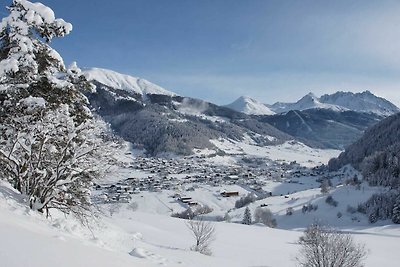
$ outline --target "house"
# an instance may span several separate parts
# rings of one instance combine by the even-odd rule
[[[239,194],[239,192],[237,191],[231,191],[227,192],[225,191],[221,193],[221,196],[225,197],[238,196]]]
[[[181,197],[179,200],[184,203],[190,203],[192,200],[192,198],[190,197]]]

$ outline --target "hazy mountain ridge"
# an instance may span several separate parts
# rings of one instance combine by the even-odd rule
[[[310,109],[301,111],[297,110],[271,116],[262,116],[259,120],[267,122],[282,131],[294,136],[306,144],[322,148],[328,148],[343,149],[361,137],[365,129],[376,123],[383,118],[374,114],[362,113],[351,111],[336,112],[330,109]]]

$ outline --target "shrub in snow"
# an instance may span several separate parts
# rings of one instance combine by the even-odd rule
[[[257,207],[254,213],[254,222],[257,223],[262,223],[267,226],[273,228],[277,226],[276,218],[275,220],[273,217],[273,215],[271,211],[267,208]]]
[[[291,215],[295,212],[294,211],[293,207],[289,207],[288,209],[287,207],[286,214],[286,215],[290,216]]]
[[[198,215],[202,215],[207,214],[212,212],[213,210],[212,208],[206,205],[202,205],[198,206],[195,210],[195,214]]]
[[[246,209],[245,209],[242,221],[242,224],[251,225],[252,223],[252,217],[250,209],[247,206]]]
[[[337,213],[337,218],[341,218],[342,217],[342,213],[340,212]]]
[[[79,75],[80,71],[74,63],[70,68],[66,68],[60,55],[47,44],[53,37],[62,37],[71,31],[72,25],[61,19],[55,19],[53,11],[44,5],[23,0],[14,0],[9,8],[10,15],[2,20],[0,26],[0,176],[5,177],[17,190],[26,195],[31,208],[43,212],[55,208],[67,213],[71,212],[82,216],[90,207],[90,190],[92,179],[99,175],[104,164],[98,163],[109,158],[99,150],[107,147],[100,137],[103,131],[95,122],[87,106],[87,100],[82,91],[90,88],[89,82]]]
[[[307,212],[307,206],[305,205],[303,205],[302,210],[303,215],[305,212]]]
[[[132,211],[136,211],[138,208],[138,204],[135,202],[130,203],[127,207],[128,209]]]
[[[345,184],[347,185],[351,185],[356,186],[361,184],[361,182],[356,174],[355,176],[354,174],[353,178],[349,179],[346,179]]]
[[[190,207],[183,211],[182,212],[174,213],[170,216],[183,219],[193,219],[197,216],[207,214],[213,211],[214,210],[210,207],[206,205],[200,206],[200,205],[196,207]]]
[[[195,244],[192,248],[192,250],[197,251],[203,254],[207,255],[211,255],[212,253],[210,247],[211,242],[215,240],[215,229],[212,223],[207,221],[205,221],[201,218],[198,220],[189,220],[186,225],[195,239]]]
[[[318,209],[318,205],[314,205],[310,203],[306,205],[303,205],[302,209],[302,213],[310,212],[315,211]]]
[[[400,224],[400,195],[398,196],[397,197],[393,207],[392,218],[393,223]]]
[[[323,179],[325,180],[322,180],[320,188],[321,188],[321,193],[325,193],[324,194],[329,192],[330,181],[327,179]]]
[[[317,223],[315,223],[307,228],[304,233],[300,238],[299,242],[301,246],[300,253],[296,260],[299,266],[306,267],[336,266],[339,267],[360,267],[364,266],[362,263],[368,253],[364,245],[355,243],[352,236],[327,227],[325,227]]]
[[[220,222],[221,222],[225,221],[224,217],[220,215],[216,215],[218,216],[215,216],[215,221]]]
[[[257,199],[256,195],[254,193],[250,193],[245,196],[241,197],[240,199],[235,202],[235,208],[241,208],[251,203],[256,201]]]
[[[227,211],[224,215],[224,221],[229,222],[231,222],[231,217]]]
[[[191,208],[187,208],[187,209],[181,212],[174,213],[170,216],[182,219],[192,219],[196,216],[194,212]]]
[[[332,196],[328,196],[325,201],[326,203],[332,206],[336,207],[338,204],[339,203],[335,200],[334,200]]]
[[[353,214],[357,212],[357,209],[356,208],[349,205],[347,207],[347,212],[351,214]]]

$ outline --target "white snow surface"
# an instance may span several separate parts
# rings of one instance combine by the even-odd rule
[[[233,140],[219,139],[210,141],[218,148],[225,152],[227,155],[219,158],[218,163],[222,163],[231,164],[232,160],[228,160],[233,156],[238,155],[246,155],[263,158],[267,158],[271,160],[289,163],[295,161],[299,164],[306,167],[314,167],[323,164],[327,164],[330,159],[338,156],[341,152],[340,150],[328,149],[320,149],[312,148],[300,142],[292,140],[279,145],[263,146],[259,146],[255,144],[250,140],[246,140],[239,142]]]
[[[233,208],[237,199],[253,191],[249,187],[238,184],[225,184],[218,186],[203,184],[187,184],[186,187],[194,187],[195,191],[187,191],[183,188],[164,190],[157,192],[144,191],[131,195],[132,199],[127,203],[110,203],[96,204],[97,217],[88,219],[90,227],[83,226],[72,216],[65,216],[53,210],[50,218],[29,209],[26,205],[26,200],[6,182],[0,180],[0,266],[15,267],[84,267],[88,266],[105,267],[123,267],[127,266],[148,267],[163,266],[180,267],[253,267],[257,266],[284,267],[295,266],[295,260],[300,248],[298,240],[305,228],[316,219],[351,234],[357,242],[364,243],[369,251],[365,264],[366,267],[382,266],[389,267],[397,267],[400,260],[400,256],[397,252],[400,248],[400,225],[395,225],[388,221],[381,221],[371,226],[365,216],[358,213],[354,214],[347,212],[348,205],[354,206],[368,199],[372,194],[384,191],[384,188],[370,187],[364,182],[358,190],[355,186],[346,186],[344,181],[359,173],[348,165],[332,181],[329,194],[339,203],[336,207],[328,205],[325,201],[328,194],[322,194],[315,176],[303,176],[296,178],[267,180],[262,189],[273,194],[269,197],[259,200],[248,205],[253,215],[256,208],[262,205],[267,205],[277,221],[277,228],[269,228],[260,224],[248,225],[240,225],[245,207],[237,209]],[[212,256],[206,256],[190,250],[194,240],[183,219],[171,218],[171,213],[184,211],[187,207],[171,196],[176,194],[190,197],[202,205],[207,205],[214,210],[204,217],[212,221],[216,230],[216,239],[211,243]],[[273,150],[269,148],[260,151],[258,147],[247,144],[219,140],[232,154],[245,152],[263,155],[268,151],[277,158],[291,156],[287,160],[307,161],[314,152],[298,143],[288,142]],[[128,177],[145,178],[153,173],[126,168],[135,161],[136,155],[144,156],[138,151],[133,151],[127,142],[126,147],[114,156],[119,162],[102,182],[115,183]],[[318,205],[318,209],[312,212],[302,213],[302,207],[309,204]],[[221,197],[221,191],[238,191],[240,195],[236,197]],[[216,222],[216,218],[223,216],[228,211],[232,222]],[[293,208],[293,215],[287,216],[286,211],[289,207]],[[342,212],[342,218],[337,217],[338,212]],[[293,153],[295,147],[299,153]],[[187,174],[181,174],[182,180]]]
[[[193,239],[183,220],[170,217],[170,210],[165,207],[183,210],[179,203],[172,200],[169,196],[175,192],[167,191],[154,193],[144,192],[134,196],[132,201],[138,203],[139,210],[132,209],[130,203],[112,204],[105,204],[99,207],[103,213],[95,220],[90,220],[90,229],[82,226],[72,217],[65,217],[56,213],[49,219],[23,205],[20,195],[5,183],[0,183],[0,235],[3,239],[0,243],[1,266],[14,267],[47,267],[94,266],[98,267],[121,266],[157,266],[214,267],[229,266],[236,267],[265,266],[278,267],[295,266],[294,259],[300,248],[297,242],[304,228],[316,218],[323,218],[330,224],[352,234],[357,242],[363,242],[370,251],[365,262],[367,267],[379,266],[392,267],[398,266],[400,256],[397,252],[399,248],[400,225],[368,224],[367,220],[358,216],[356,223],[352,215],[345,212],[348,204],[364,200],[377,191],[364,185],[362,190],[355,190],[351,187],[339,187],[331,191],[332,196],[340,202],[337,208],[326,204],[324,200],[326,196],[321,194],[319,189],[308,189],[316,185],[311,181],[301,185],[272,182],[266,186],[276,195],[253,203],[249,206],[253,214],[255,208],[261,204],[267,203],[278,223],[278,229],[273,229],[257,224],[249,226],[233,223],[241,220],[244,208],[231,211],[232,223],[214,222],[217,237],[211,246],[213,256],[207,256],[191,251]],[[209,216],[220,215],[234,205],[236,198],[225,198],[217,197],[221,189],[204,185],[189,195],[215,209]],[[302,205],[310,203],[319,204],[317,212],[302,214],[301,209]],[[241,195],[247,193],[246,189],[231,185],[228,190],[239,190]],[[288,207],[294,207],[294,214],[286,217],[285,212]],[[278,193],[292,191],[287,199]],[[338,211],[343,212],[343,217],[339,219],[335,216]]]
[[[241,96],[236,100],[232,103],[225,106],[236,111],[244,113],[250,115],[272,115],[276,113],[274,112],[264,104],[254,99],[247,96]]]
[[[124,90],[142,95],[157,94],[162,95],[175,96],[176,94],[172,92],[166,90],[144,79],[138,78],[128,75],[123,74],[110,70],[99,68],[92,68],[85,70],[81,73],[90,81],[94,80],[112,88]]]
[[[45,108],[46,104],[46,101],[41,97],[34,97],[30,96],[26,98],[21,100],[20,103],[26,107],[29,109],[27,110],[32,110],[36,108]]]

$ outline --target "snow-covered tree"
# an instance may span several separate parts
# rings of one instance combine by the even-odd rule
[[[329,192],[329,183],[328,179],[323,179],[320,186],[321,190],[321,193],[325,194]]]
[[[48,45],[53,37],[63,37],[72,30],[72,25],[61,19],[56,19],[52,10],[44,5],[23,0],[14,0],[8,9],[10,14],[1,20],[0,29],[0,177],[6,178],[17,190],[26,195],[31,208],[41,211],[46,211],[50,208],[56,208],[68,213],[72,212],[79,214],[90,206],[90,187],[92,179],[98,174],[100,164],[97,162],[103,157],[98,148],[105,147],[101,138],[102,129],[96,124],[87,106],[88,102],[82,91],[90,88],[89,83],[79,75],[80,71],[76,64],[66,68],[60,55]]]
[[[314,223],[307,228],[304,233],[299,242],[301,246],[300,254],[296,259],[299,267],[332,267],[330,266],[338,267],[360,267],[364,266],[362,262],[365,258],[367,254],[367,250],[363,244],[358,244],[355,242],[350,234],[342,233],[334,229],[329,228],[316,223]]]
[[[247,206],[244,212],[242,223],[242,224],[251,225],[252,223],[252,217],[250,209]]]
[[[188,228],[192,234],[195,239],[195,244],[192,248],[192,250],[197,251],[203,254],[207,255],[211,255],[212,253],[210,247],[211,242],[215,240],[215,230],[214,226],[211,222],[207,221],[200,217],[198,220],[189,219],[186,224]]]
[[[271,211],[267,208],[257,207],[254,213],[254,222],[257,223],[262,223],[267,226],[273,228],[277,226],[276,218],[275,220],[273,217],[273,215]]]
[[[394,204],[392,217],[392,221],[397,224],[400,224],[400,194],[396,199],[395,203]]]

